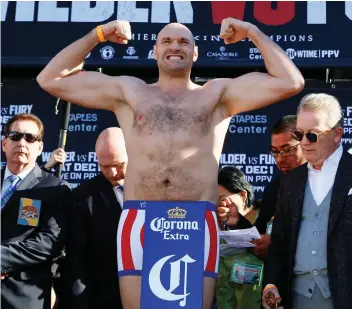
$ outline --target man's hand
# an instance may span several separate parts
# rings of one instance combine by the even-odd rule
[[[66,159],[66,153],[63,149],[59,148],[55,150],[54,150],[51,155],[48,162],[44,165],[45,168],[49,170],[54,167],[57,163],[61,163],[64,164]]]
[[[281,302],[281,298],[279,294],[279,292],[275,285],[271,284],[268,284],[265,288],[263,292],[262,299],[262,306],[266,309],[284,309],[282,306],[278,307],[278,306]]]
[[[268,248],[271,242],[271,236],[266,234],[262,234],[260,239],[257,239],[252,242],[255,246],[253,249],[253,253],[263,258],[265,258],[268,254]]]
[[[127,44],[129,39],[130,41],[131,39],[131,30],[130,23],[127,21],[119,21],[115,20],[117,21],[112,21],[106,24],[102,25],[102,29],[105,39],[111,42],[122,44]]]
[[[218,205],[217,210],[217,217],[221,227],[223,223],[225,223],[230,226],[235,225],[236,225],[239,219],[239,214],[238,209],[235,203],[232,202],[228,197],[224,196],[220,196]]]
[[[245,22],[232,18],[227,18],[222,20],[221,28],[220,33],[220,38],[224,39],[225,44],[235,43],[244,39],[248,36],[248,32],[251,27],[253,27],[252,23]]]

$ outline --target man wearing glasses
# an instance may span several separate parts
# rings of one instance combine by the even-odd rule
[[[301,148],[308,163],[297,168],[285,176],[281,184],[277,212],[275,216],[271,238],[271,245],[265,271],[265,280],[267,284],[263,292],[263,306],[267,309],[272,308],[269,304],[282,303],[285,309],[304,309],[308,308],[331,309],[347,309],[351,307],[352,299],[352,248],[351,244],[352,236],[352,156],[342,148],[340,142],[343,130],[343,113],[339,103],[335,97],[325,94],[310,94],[303,98],[298,107],[296,128],[293,133]]]
[[[123,188],[128,159],[123,135],[120,128],[108,128],[101,133],[97,140],[95,149],[101,173],[97,176],[73,190],[73,201],[70,213],[70,221],[66,246],[66,258],[60,271],[62,278],[58,280],[58,294],[57,309],[122,309],[117,273],[117,230],[123,206]]]
[[[50,309],[50,304],[52,275],[51,270],[52,260],[59,255],[63,245],[63,239],[67,216],[65,212],[65,206],[68,200],[69,190],[67,183],[41,170],[35,162],[43,149],[43,135],[44,131],[43,124],[39,118],[32,114],[18,114],[9,120],[6,125],[5,137],[2,141],[2,148],[6,156],[6,168],[1,171],[1,287],[1,300],[2,308],[21,309]]]
[[[283,117],[276,123],[272,129],[271,140],[271,151],[270,151],[274,158],[277,166],[284,175],[306,162],[299,142],[294,137],[292,133],[296,126],[297,117],[294,115],[288,115]],[[275,213],[279,192],[280,184],[282,177],[279,176],[266,187],[263,196],[260,214],[255,224],[261,236],[261,238],[255,241],[256,247],[253,248],[253,252],[264,259],[267,255],[270,242],[270,235],[267,234],[267,227],[271,219]]]
[[[296,121],[297,117],[294,115],[288,115],[281,118],[272,128],[271,141],[271,153],[275,159],[278,168],[285,174],[306,162],[298,141],[293,137],[293,131],[296,126]],[[267,255],[270,242],[270,235],[267,234],[267,228],[268,224],[275,213],[280,185],[281,178],[280,176],[266,186],[261,204],[261,208],[258,219],[256,220],[255,225],[261,235],[261,238],[255,241],[255,247],[253,248],[253,252],[264,259]],[[235,229],[246,228],[250,226],[244,217],[240,216],[237,211],[234,212],[230,210],[228,216],[221,218]],[[233,226],[230,224],[236,221],[239,222]]]

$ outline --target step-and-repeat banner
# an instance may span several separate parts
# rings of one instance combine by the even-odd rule
[[[2,49],[2,65],[15,66],[40,66],[47,63],[51,58],[67,45],[81,37],[98,25],[117,19],[131,21],[132,39],[127,45],[119,45],[108,42],[97,46],[87,57],[87,65],[102,67],[133,67],[144,68],[154,66],[153,47],[158,33],[164,25],[170,22],[181,22],[190,28],[199,47],[199,58],[195,65],[196,67],[263,66],[263,60],[259,51],[247,38],[235,44],[225,45],[219,37],[220,23],[223,18],[232,17],[250,22],[256,25],[285,50],[291,59],[300,66],[310,67],[315,66],[330,68],[352,66],[352,50],[349,37],[352,26],[352,2],[348,1],[197,1],[1,1]]]
[[[318,92],[330,93],[338,98],[344,110],[344,135],[342,141],[343,146],[347,149],[352,148],[352,84],[337,84],[333,85],[317,84],[313,85],[308,83],[304,91],[294,97],[271,106],[248,113],[237,115],[233,117],[229,126],[223,150],[220,161],[220,165],[233,165],[239,168],[246,174],[247,178],[254,186],[256,196],[260,198],[265,187],[278,172],[273,158],[270,154],[270,136],[272,126],[283,116],[289,114],[295,114],[299,100],[307,93]],[[62,177],[76,186],[81,183],[90,179],[99,173],[99,168],[94,148],[96,139],[100,132],[106,128],[118,125],[114,114],[110,112],[83,108],[72,105],[68,130],[67,151],[67,158]],[[39,159],[39,163],[45,162],[49,159],[51,151],[58,147],[61,115],[55,115],[56,98],[48,94],[39,87],[35,81],[21,80],[4,81],[1,91],[2,95],[1,120],[2,139],[6,122],[15,114],[27,112],[36,114],[41,118],[45,126],[44,143],[44,151]],[[2,161],[4,165],[4,157],[2,152]]]

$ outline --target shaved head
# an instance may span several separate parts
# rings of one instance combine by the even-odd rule
[[[159,39],[165,36],[168,37],[168,36],[176,34],[176,33],[188,39],[195,44],[194,37],[192,33],[189,28],[182,24],[178,23],[171,23],[162,28],[157,37],[157,41],[159,41]]]
[[[124,137],[121,129],[116,127],[108,128],[101,132],[96,142],[95,148],[98,161],[101,170],[104,175],[109,181],[113,186],[119,185],[123,184],[123,180],[125,175],[128,159],[126,150]]]
[[[122,154],[126,153],[124,137],[121,129],[116,127],[112,127],[106,129],[100,133],[96,142],[95,149],[97,155],[99,160],[100,156],[113,153],[120,153]]]

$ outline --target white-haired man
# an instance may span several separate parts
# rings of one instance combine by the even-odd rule
[[[344,151],[340,143],[343,130],[343,116],[341,106],[335,97],[325,94],[309,94],[302,99],[298,108],[296,128],[294,132],[295,138],[299,141],[304,155],[308,162],[292,171],[283,179],[278,202],[278,211],[275,216],[265,276],[266,286],[263,293],[263,307],[269,309],[270,305],[281,299],[285,309],[293,308],[298,309],[314,308],[325,309],[346,309],[351,308],[352,298],[352,186],[352,157],[349,153]]]

